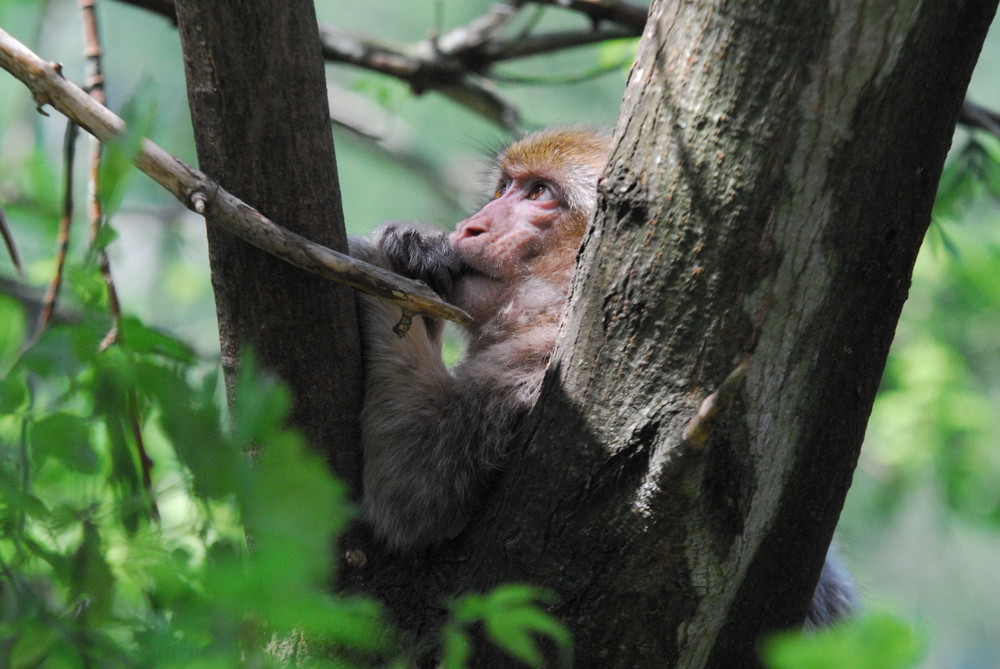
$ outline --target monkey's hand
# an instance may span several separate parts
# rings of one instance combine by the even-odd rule
[[[444,298],[449,300],[455,278],[462,269],[462,263],[444,232],[427,230],[407,225],[387,224],[376,231],[374,237],[385,256],[392,270],[409,277],[423,281],[433,290]]]

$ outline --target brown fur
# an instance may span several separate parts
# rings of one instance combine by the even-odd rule
[[[595,202],[596,181],[608,155],[609,138],[588,130],[565,128],[534,133],[499,154],[488,193],[493,193],[495,184],[540,178],[552,187],[536,200],[523,194],[508,194],[509,204],[492,202],[460,225],[483,227],[482,237],[455,242],[458,230],[450,237],[394,226],[383,228],[370,240],[352,240],[352,253],[364,259],[427,281],[447,298],[470,312],[476,320],[468,329],[469,349],[463,362],[448,371],[440,358],[440,329],[417,318],[407,335],[398,339],[391,331],[400,311],[385,301],[359,295],[366,371],[366,395],[362,420],[365,461],[363,510],[376,533],[394,548],[412,548],[434,543],[460,532],[504,458],[522,420],[534,404],[554,344],[572,276],[576,251]]]

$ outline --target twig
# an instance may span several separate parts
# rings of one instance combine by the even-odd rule
[[[30,342],[38,335],[36,329],[40,314],[44,306],[44,292],[36,288],[25,284],[17,280],[0,277],[0,293],[17,301],[25,311],[29,327],[27,338]],[[67,310],[65,304],[61,304],[52,314],[49,319],[49,323],[64,324],[80,323],[82,316],[79,312],[72,310]]]
[[[427,39],[408,45],[356,34],[329,24],[320,24],[319,31],[323,55],[326,60],[342,63],[380,73],[406,82],[417,95],[433,90],[507,130],[516,131],[521,124],[518,109],[502,98],[484,78],[492,67],[498,62],[552,53],[569,48],[640,35],[646,20],[647,7],[614,0],[509,0],[492,5],[487,13],[442,35],[433,32]],[[500,34],[526,4],[558,7],[587,15],[593,25],[591,29],[505,38]],[[172,0],[118,0],[161,14],[177,24]]]
[[[86,88],[92,98],[100,104],[106,106],[106,99],[102,66],[103,47],[101,43],[96,7],[97,0],[80,0],[84,38],[84,52],[87,63]],[[153,520],[158,520],[160,516],[152,481],[153,460],[149,457],[142,430],[139,409],[138,392],[133,386],[126,389],[126,413],[138,457],[143,488],[148,502],[150,515]],[[102,144],[92,136],[90,144],[90,161],[88,179],[88,211],[91,245],[96,244],[102,227],[107,224],[99,196]],[[121,305],[111,271],[110,261],[106,249],[102,248],[98,251],[99,269],[106,287],[112,326],[101,342],[101,351],[122,342],[122,323]]]
[[[729,412],[736,398],[746,376],[750,363],[749,356],[741,362],[723,381],[717,390],[706,397],[701,404],[695,416],[690,419],[684,430],[684,439],[688,442],[699,448],[704,446],[722,417]]]
[[[76,140],[79,133],[79,127],[73,120],[67,120],[63,146],[64,166],[64,187],[63,208],[58,228],[57,239],[56,267],[48,285],[36,325],[34,337],[41,337],[55,309],[64,273],[68,250],[74,208],[73,191],[73,178]]]
[[[441,201],[458,210],[463,208],[461,195],[468,185],[450,176],[435,163],[412,148],[412,134],[405,120],[401,119],[361,94],[328,82],[328,100],[332,123],[371,143],[373,149],[384,154],[422,179]]]
[[[517,41],[490,47],[489,57],[493,63],[549,54],[556,51],[599,43],[624,38],[637,37],[630,29],[613,27],[599,31],[565,31],[546,33],[535,35],[529,35]]]
[[[102,105],[106,105],[106,100],[101,61],[103,52],[96,12],[96,0],[80,0],[84,37],[84,50],[87,66],[85,87],[93,99]],[[97,242],[101,227],[106,224],[99,196],[100,184],[99,172],[101,160],[101,143],[92,137],[90,149],[90,160],[88,176],[88,211],[90,239],[92,245]],[[112,326],[102,342],[101,349],[106,348],[116,342],[121,332],[121,309],[106,250],[102,248],[99,252],[99,269],[106,287]]]
[[[8,223],[6,215],[2,207],[0,207],[0,235],[2,237],[9,256],[19,277],[24,277],[24,272],[23,267]]]
[[[966,98],[959,113],[958,122],[972,128],[984,130],[1000,139],[1000,113],[982,107],[971,101]]]
[[[615,23],[627,28],[635,35],[641,35],[647,19],[648,11],[647,7],[616,0],[532,0],[536,3],[555,6],[580,12],[585,14],[596,24],[603,21]]]
[[[300,268],[393,302],[405,312],[467,323],[472,320],[464,311],[444,302],[423,283],[400,276],[315,243],[274,223],[198,171],[172,156],[145,138],[134,161],[137,167],[177,197],[185,206],[202,215],[211,210],[215,221],[222,229]],[[28,86],[39,108],[49,104],[105,143],[121,137],[125,131],[124,122],[76,86],[63,78],[54,64],[44,61],[4,31],[0,29],[0,65]]]
[[[160,15],[168,19],[176,26],[177,21],[175,5],[173,0],[121,0],[126,4],[132,5]]]
[[[330,25],[320,25],[319,32],[325,59],[374,71],[406,82],[416,95],[433,90],[492,122],[507,129],[515,129],[519,124],[519,114],[516,108],[505,101],[486,82],[474,78],[476,69],[469,64],[440,51],[432,41],[423,41],[411,47],[370,39]]]

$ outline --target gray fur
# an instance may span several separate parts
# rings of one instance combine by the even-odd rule
[[[513,336],[501,336],[471,349],[465,360],[449,372],[441,360],[440,329],[417,317],[404,337],[397,337],[391,330],[400,317],[400,309],[383,300],[358,294],[366,377],[361,439],[365,455],[363,513],[377,535],[394,548],[418,548],[455,536],[465,525],[478,500],[483,498],[490,478],[504,461],[511,440],[535,401],[555,336],[557,314],[542,315],[535,326]],[[383,249],[370,240],[351,239],[351,253],[357,257],[387,267],[391,265]],[[561,304],[547,304],[546,312],[561,312]],[[508,330],[501,321],[491,327]]]
[[[835,549],[831,547],[827,554],[820,578],[812,599],[811,608],[806,620],[806,626],[812,628],[820,628],[829,626],[847,618],[857,609],[857,601],[856,586],[841,561]]]

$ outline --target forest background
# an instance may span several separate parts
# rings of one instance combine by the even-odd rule
[[[1000,222],[1000,137],[958,128],[933,222],[920,257],[838,534],[838,542],[868,606],[886,608],[911,622],[926,640],[925,667],[1000,667],[1000,582],[995,575],[1000,559]],[[419,220],[450,228],[476,205],[485,153],[509,139],[503,130],[434,93],[417,96],[403,83],[343,66],[326,66],[347,124],[361,125],[380,136],[376,142],[340,125],[333,128],[348,231],[360,235],[385,220]],[[147,178],[133,179],[111,223],[118,237],[107,247],[124,312],[191,344],[204,368],[217,366],[218,345],[203,223]],[[21,84],[3,75],[0,88],[0,200],[15,236],[29,284],[43,287],[52,274],[61,189],[63,123],[39,116]],[[100,5],[107,95],[112,110],[134,97],[151,110],[150,138],[190,164],[196,164],[177,31],[160,16],[114,2]],[[571,123],[614,124],[635,39],[510,64],[501,70],[509,80],[495,82],[504,97],[521,110],[526,127]],[[432,30],[456,26],[484,12],[488,2],[371,2],[362,3],[317,2],[319,21],[408,43],[423,39]],[[85,78],[79,12],[76,2],[0,0],[0,26],[48,59],[60,61],[70,81]],[[988,109],[1000,110],[1000,30],[987,39],[968,97]],[[551,9],[540,18],[553,26],[581,27],[580,16]],[[86,255],[85,229],[79,225],[70,256]],[[0,349],[0,372],[5,372],[18,352]],[[13,280],[14,267],[0,261],[0,277]],[[85,169],[76,174],[82,190]]]

